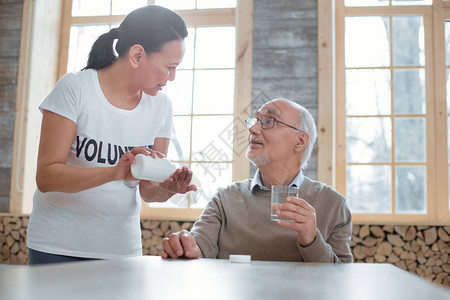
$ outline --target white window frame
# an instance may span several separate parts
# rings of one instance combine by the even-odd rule
[[[450,224],[448,176],[448,164],[442,161],[448,162],[447,149],[447,115],[445,83],[445,60],[444,19],[450,19],[450,3],[440,0],[434,0],[432,6],[397,6],[364,8],[344,6],[344,0],[329,1],[323,0],[318,0],[318,21],[319,93],[318,99],[319,115],[318,179],[334,186],[340,192],[345,195],[345,118],[341,117],[345,114],[344,36],[344,17],[350,15],[423,15],[425,28],[426,74],[426,98],[427,108],[426,117],[427,127],[426,131],[427,137],[427,214],[353,214],[353,221],[357,224],[434,224],[441,225]]]

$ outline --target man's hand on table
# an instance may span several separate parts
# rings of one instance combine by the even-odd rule
[[[199,258],[201,255],[201,251],[197,245],[195,240],[190,232],[185,230],[170,234],[169,238],[164,238],[162,242],[163,250],[161,254],[162,258]]]

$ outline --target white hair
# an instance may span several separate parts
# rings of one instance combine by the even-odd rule
[[[297,128],[305,132],[309,135],[309,139],[308,144],[305,149],[303,155],[301,159],[301,169],[306,170],[308,165],[308,161],[311,155],[315,142],[317,138],[317,130],[315,122],[313,117],[309,111],[301,105],[297,103],[287,99],[281,98],[277,98],[269,102],[280,100],[286,102],[294,108],[298,110],[298,115]]]

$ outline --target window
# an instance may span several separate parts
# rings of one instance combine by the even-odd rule
[[[336,137],[335,184],[337,189],[346,196],[356,222],[407,222],[438,223],[450,220],[448,187],[450,164],[442,161],[450,162],[450,148],[447,144],[447,117],[450,121],[450,112],[445,101],[450,99],[444,88],[449,85],[449,26],[450,12],[441,0],[402,1],[398,0],[336,0],[336,104],[335,119]]]
[[[184,195],[176,195],[164,204],[151,204],[154,208],[148,209],[147,204],[143,206],[142,214],[156,218],[183,219],[188,220],[196,219],[217,187],[228,184],[233,180],[240,180],[248,177],[250,170],[249,164],[244,155],[246,146],[241,143],[243,133],[247,137],[244,121],[250,112],[251,86],[251,39],[252,21],[251,17],[252,1],[238,2],[234,0],[219,1],[203,0],[103,0],[94,2],[87,0],[66,0],[62,2],[61,34],[57,67],[58,79],[67,72],[76,72],[85,67],[91,46],[98,36],[119,25],[127,13],[146,4],[155,4],[167,7],[176,11],[183,17],[188,25],[189,34],[186,40],[186,52],[182,63],[177,69],[177,76],[175,82],[169,82],[165,91],[172,100],[174,115],[173,137],[169,149],[168,157],[178,166],[187,166],[193,170],[201,191]],[[27,126],[27,132],[36,131],[37,125],[34,129]],[[15,202],[24,201],[18,195]]]

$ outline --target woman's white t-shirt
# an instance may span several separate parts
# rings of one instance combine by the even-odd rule
[[[122,179],[76,193],[51,192],[43,193],[37,190],[34,195],[32,212],[30,218],[27,236],[27,246],[35,250],[55,254],[82,257],[107,259],[142,255],[142,247],[139,214],[141,203],[137,196],[136,189],[126,186]],[[63,76],[39,108],[53,112],[73,121],[77,126],[77,131],[68,156],[67,165],[83,168],[115,166],[122,154],[134,147],[141,146],[153,147],[155,138],[170,138],[172,123],[172,106],[166,95],[161,93],[154,97],[144,94],[139,103],[133,110],[124,110],[111,105],[105,97],[100,87],[96,70],[87,70],[76,73],[70,73]]]

